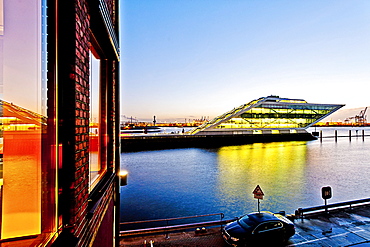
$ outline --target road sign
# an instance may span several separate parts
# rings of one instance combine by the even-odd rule
[[[258,184],[252,193],[254,194],[254,198],[258,199],[258,212],[260,212],[260,199],[263,200],[264,193],[263,192],[259,185]]]
[[[263,195],[255,194],[254,195],[255,200],[256,199],[260,199],[263,200]]]
[[[327,214],[328,212],[327,203],[327,199],[330,199],[332,196],[332,191],[330,186],[325,186],[327,187],[322,187],[321,192],[322,190],[322,198],[324,199],[325,203],[325,210]]]
[[[331,187],[327,186],[328,187],[322,187],[322,198],[326,200],[326,199],[330,199],[332,196],[332,192]]]
[[[262,190],[258,184],[252,193],[254,194],[254,198],[259,199],[261,199],[262,201],[264,194]]]

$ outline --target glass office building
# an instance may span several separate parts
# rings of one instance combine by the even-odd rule
[[[189,134],[198,135],[236,134],[281,134],[307,132],[304,130],[311,126],[344,106],[341,104],[324,104],[310,103],[301,99],[295,99],[281,98],[278,96],[270,96],[257,99],[233,109],[192,130]]]

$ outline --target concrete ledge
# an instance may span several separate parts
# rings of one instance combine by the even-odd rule
[[[176,231],[181,231],[185,230],[194,229],[198,227],[214,226],[218,226],[226,224],[236,219],[232,219],[230,220],[223,220],[202,222],[186,224],[176,225],[167,226],[150,228],[139,229],[120,231],[120,237],[129,237],[137,235],[153,234],[158,233],[170,233]]]
[[[121,137],[121,151],[125,152],[149,150],[183,148],[190,148],[194,147],[201,148],[215,148],[223,146],[241,145],[246,144],[262,142],[292,141],[301,141],[316,140],[317,138],[306,132],[306,133],[276,134],[249,134],[227,135],[153,135]]]

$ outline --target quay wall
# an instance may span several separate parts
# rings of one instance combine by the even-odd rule
[[[227,135],[156,135],[134,136],[127,136],[121,137],[121,151],[124,152],[165,149],[186,148],[190,148],[194,147],[201,148],[215,148],[223,146],[235,145],[239,145],[262,142],[291,141],[303,141],[314,140],[318,139],[309,133],[292,133],[288,134],[249,134]]]

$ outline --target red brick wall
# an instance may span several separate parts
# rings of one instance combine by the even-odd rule
[[[89,47],[90,37],[89,28],[90,24],[89,9],[87,0],[75,0],[73,1],[59,1],[58,11],[59,11],[58,30],[59,84],[59,132],[58,137],[62,149],[59,168],[61,168],[59,178],[61,196],[60,205],[60,214],[63,220],[63,224],[65,228],[79,238],[88,226],[88,221],[86,218],[88,208],[89,188],[89,104]]]
[[[75,84],[75,101],[76,105],[75,112],[75,117],[76,121],[75,126],[75,181],[73,185],[74,193],[75,205],[73,210],[70,224],[76,225],[84,223],[87,210],[89,190],[89,155],[88,151],[89,131],[89,43],[90,39],[89,34],[89,20],[88,7],[85,0],[76,0],[75,7],[75,55],[74,74],[72,74]]]
[[[119,215],[119,196],[115,199],[114,195],[118,186],[115,171],[119,170],[119,104],[118,99],[119,95],[118,62],[116,44],[111,44],[111,33],[107,33],[105,19],[101,17],[98,6],[101,2],[106,3],[114,28],[118,29],[118,0],[47,0],[48,12],[48,103],[48,123],[47,134],[54,134],[47,144],[51,146],[55,153],[47,152],[41,154],[46,157],[44,166],[50,168],[47,162],[58,163],[47,171],[49,179],[41,186],[50,190],[48,196],[43,196],[43,200],[54,200],[54,185],[58,186],[57,207],[58,211],[44,207],[42,217],[43,233],[55,236],[41,241],[49,242],[44,246],[73,246],[77,240],[79,246],[92,246],[97,236],[100,240],[103,235],[108,238],[103,242],[114,242],[113,235],[115,216]],[[104,85],[107,89],[106,113],[107,129],[106,157],[107,164],[105,173],[92,192],[89,191],[89,57],[90,40],[97,43],[105,56],[102,60],[107,65],[104,72],[106,80]],[[91,29],[94,34],[94,39],[90,39]],[[95,246],[99,246],[100,242],[96,242]]]
[[[69,133],[74,137],[67,136],[63,143],[66,147],[63,150],[63,167],[67,167],[66,171],[69,182],[64,185],[69,187],[65,202],[69,204],[69,210],[67,218],[64,215],[64,224],[68,224],[69,229],[79,240],[79,246],[89,246],[96,237],[100,228],[109,233],[113,243],[113,205],[114,183],[111,183],[100,196],[93,214],[88,217],[88,210],[92,206],[88,204],[89,194],[89,62],[90,28],[89,3],[94,2],[95,4],[99,1],[78,0],[74,0],[74,9],[69,6],[68,10],[74,12],[73,19],[74,27],[70,27],[66,25],[66,29],[73,38],[75,42],[68,47],[74,50],[70,56],[70,69],[68,81],[64,88],[64,99],[70,103],[62,103],[74,107],[74,111],[64,112],[62,124],[66,125],[65,129],[67,133],[60,133],[60,136]],[[114,123],[117,115],[115,113],[116,107],[115,95],[117,72],[117,67],[114,61],[106,60],[108,70],[106,72],[109,83],[102,86],[107,89],[109,99],[107,103],[108,127],[114,127]],[[106,153],[108,157],[108,167],[112,170],[114,163],[114,143],[108,143]],[[117,13],[113,11],[115,0],[107,0],[107,5],[112,17]],[[118,141],[113,138],[114,130],[112,129],[107,134],[112,137],[108,140]],[[74,158],[69,158],[72,154]]]

